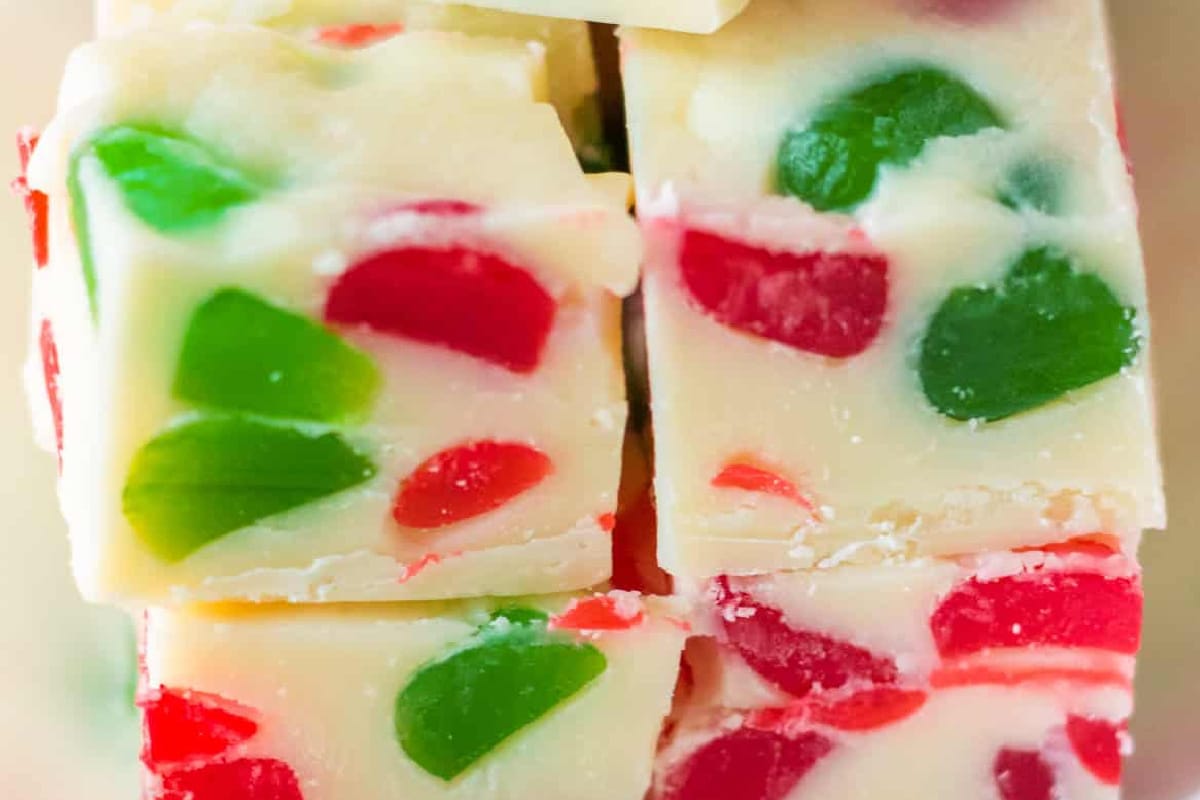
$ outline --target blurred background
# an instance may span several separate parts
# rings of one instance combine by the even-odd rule
[[[1200,490],[1200,412],[1200,287],[1200,211],[1200,0],[1109,0],[1122,81],[1121,94],[1136,172],[1151,287],[1160,406],[1171,515],[1171,531],[1149,536],[1145,545],[1148,618],[1134,731],[1138,746],[1126,776],[1128,800],[1200,800]],[[0,796],[17,800],[135,800],[139,789],[136,771],[137,723],[131,702],[136,668],[132,628],[118,613],[83,606],[68,578],[65,535],[53,495],[54,459],[34,449],[28,429],[20,373],[29,331],[27,300],[31,261],[23,211],[14,199],[0,205],[0,399],[0,530],[5,538],[0,565]],[[48,120],[65,53],[90,32],[89,0],[0,0],[0,29],[7,35],[0,51],[0,133]],[[17,173],[15,151],[0,150],[0,176]]]

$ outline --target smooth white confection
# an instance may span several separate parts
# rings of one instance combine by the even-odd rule
[[[615,508],[625,403],[620,360],[619,299],[636,284],[641,242],[626,212],[627,183],[614,176],[584,176],[551,107],[541,102],[541,49],[507,40],[416,32],[355,52],[329,51],[265,29],[204,26],[106,39],[78,50],[69,64],[57,119],[47,131],[30,166],[30,183],[50,196],[51,264],[36,275],[35,324],[48,320],[57,341],[64,433],[60,498],[72,532],[76,578],[89,598],[350,600],[424,599],[563,591],[602,583],[610,572],[609,536],[601,521]],[[554,311],[536,362],[510,369],[464,351],[353,324],[326,326],[372,362],[378,385],[369,406],[332,427],[342,443],[372,462],[351,488],[244,525],[164,559],[131,524],[122,497],[138,454],[147,444],[213,413],[173,391],[189,321],[207,299],[232,286],[274,307],[319,321],[332,293],[363,261],[383,251],[419,258],[461,253],[468,271],[480,252],[501,257]],[[100,132],[130,121],[176,132],[256,176],[269,175],[269,187],[195,231],[159,230],[140,219],[87,144]],[[404,478],[422,470],[436,481],[438,456],[481,440],[535,448],[548,465],[535,482],[465,516],[404,529],[391,514]],[[68,180],[77,153],[77,209],[86,211],[97,285],[93,320],[71,220]],[[212,496],[195,507],[200,518],[241,502]],[[317,436],[330,427],[302,418],[286,435]],[[36,364],[30,370],[34,405],[47,402]],[[445,327],[457,312],[434,304],[435,325]],[[282,399],[305,403],[320,392],[311,387]],[[257,467],[243,478],[255,486]]]
[[[1099,530],[1132,538],[1165,522],[1150,373],[1148,314],[1134,198],[1119,138],[1102,3],[1090,0],[1003,3],[979,20],[950,15],[948,4],[875,0],[757,0],[746,13],[709,38],[627,28],[622,34],[622,56],[638,207],[647,239],[644,291],[656,449],[661,558],[667,570],[686,576],[744,573],[1035,545]],[[979,287],[997,287],[1028,258],[1053,261],[1039,277],[1070,264],[1071,290],[1101,293],[1129,329],[1114,358],[1124,363],[1059,386],[1054,375],[1076,355],[1071,347],[1043,366],[1055,390],[991,416],[969,412],[976,386],[958,381],[935,399],[924,361],[936,314]],[[999,120],[968,134],[931,136],[880,162],[868,195],[818,214],[812,185],[789,196],[782,181],[801,165],[819,163],[816,149],[782,167],[782,144],[855,118],[885,139],[895,126],[933,126],[907,101],[864,122],[848,108],[881,100],[852,100],[855,90],[919,67],[936,70]],[[869,162],[837,162],[833,144],[823,191]],[[1056,288],[1061,308],[1043,312],[1048,329],[1071,302]],[[980,363],[995,344],[966,336],[958,352],[978,340]],[[1005,368],[1019,373],[1023,360],[997,353]]]

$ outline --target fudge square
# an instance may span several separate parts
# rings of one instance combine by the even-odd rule
[[[579,20],[517,14],[416,0],[293,0],[289,3],[204,0],[96,0],[97,29],[102,36],[150,25],[181,24],[200,22],[264,25],[333,47],[366,47],[407,31],[440,30],[516,39],[544,46],[548,76],[548,99],[554,104],[584,166],[591,172],[609,168],[612,156],[603,134],[596,68],[588,25]]]
[[[145,670],[139,703],[143,710],[147,800],[436,800],[509,800],[562,797],[578,800],[642,800],[650,784],[656,741],[670,705],[685,634],[668,601],[643,600],[630,592],[608,595],[545,598],[513,604],[475,603],[241,608],[250,610],[151,611],[146,623]]]
[[[70,60],[58,118],[35,151],[27,180],[49,196],[50,259],[36,275],[35,300],[40,359],[33,396],[61,438],[61,502],[73,536],[75,575],[88,598],[139,600],[376,600],[540,593],[587,587],[607,580],[625,414],[619,301],[636,283],[641,242],[626,209],[627,179],[583,174],[551,106],[537,101],[538,55],[517,42],[434,33],[411,33],[368,49],[342,53],[262,29],[202,26],[174,32],[145,32],[85,46]]]
[[[1106,536],[1020,552],[998,552],[957,559],[920,559],[902,564],[854,566],[816,572],[717,578],[702,587],[696,635],[688,644],[683,675],[660,751],[652,800],[858,800],[937,797],[986,800],[1117,800],[1122,758],[1131,748],[1125,725],[1131,710],[1134,657],[1141,636],[1142,594],[1137,566]]]
[[[676,574],[699,576],[1035,545],[1099,531],[1130,535],[1165,524],[1149,367],[1148,317],[1135,202],[1119,137],[1102,4],[1093,0],[999,3],[979,16],[893,0],[762,0],[710,38],[626,29],[622,47],[634,173],[647,250],[644,285],[663,565]]]

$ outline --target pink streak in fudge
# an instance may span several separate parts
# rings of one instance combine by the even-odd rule
[[[61,473],[63,464],[64,427],[62,401],[59,384],[60,376],[60,368],[58,351],[50,320],[42,320],[40,327],[38,342],[43,371],[43,378],[51,413],[56,442],[59,472]]]

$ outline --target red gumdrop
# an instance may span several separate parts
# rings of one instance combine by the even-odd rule
[[[810,730],[792,738],[779,733],[743,728],[713,739],[697,750],[667,778],[664,788],[656,800],[784,800],[807,773],[833,749],[832,741]]]
[[[351,48],[359,48],[369,46],[393,37],[404,31],[404,25],[400,23],[390,23],[386,24],[352,24],[340,26],[331,26],[319,28],[315,34],[315,38],[318,42],[329,45]]]
[[[845,686],[894,684],[899,678],[899,668],[891,658],[877,655],[859,646],[819,633],[794,629],[788,625],[779,610],[756,602],[750,595],[732,590],[726,577],[716,580],[717,605],[726,639],[759,675],[793,696],[804,697],[814,690],[832,690]]]
[[[1055,800],[1055,779],[1050,767],[1038,752],[1005,748],[999,752],[993,764],[993,777],[1002,800]]]
[[[945,597],[931,618],[931,629],[941,655],[945,657],[962,656],[994,647],[1024,647],[1037,645],[1094,648],[1126,654],[1135,654],[1140,644],[1143,598],[1140,583],[1133,577],[1110,578],[1100,574],[1067,572],[1022,574],[991,581],[972,580],[962,584]]]
[[[155,770],[161,766],[218,756],[253,737],[259,731],[254,711],[217,695],[195,691],[160,688],[138,700],[143,712],[143,742],[142,761]]]
[[[162,777],[160,786],[153,795],[152,800],[304,800],[294,769],[277,759],[245,758],[174,771]]]
[[[378,252],[351,266],[335,282],[326,301],[325,318],[334,323],[363,324],[377,331],[449,348],[491,362],[517,373],[532,373],[538,366],[555,317],[557,303],[529,273],[496,256],[460,247],[409,247]]]
[[[879,687],[858,692],[842,700],[816,703],[811,708],[812,721],[842,730],[860,732],[882,728],[907,718],[923,707],[927,699],[927,694],[919,690],[910,690],[891,687]]]
[[[39,340],[39,349],[42,362],[44,383],[51,412],[60,472],[62,468],[64,436],[64,428],[62,402],[59,383],[60,375],[60,367],[57,347],[50,320],[43,320],[40,325]]]
[[[887,306],[888,284],[888,262],[882,255],[815,252],[802,253],[778,252],[751,246],[707,232],[691,230],[684,233],[680,259],[682,280],[697,305],[729,327],[813,353],[833,357],[849,357],[865,351],[879,334]]]
[[[716,488],[727,488],[772,495],[786,499],[796,503],[809,511],[813,511],[813,505],[801,492],[795,483],[773,471],[745,462],[735,461],[726,464],[712,480],[711,485]]]
[[[629,630],[642,624],[646,618],[644,606],[634,595],[597,595],[592,597],[573,600],[562,613],[550,619],[548,626],[551,630],[602,631],[612,631]]]
[[[1068,738],[1076,755],[1085,768],[1102,783],[1115,786],[1120,784],[1122,773],[1121,736],[1125,726],[1106,720],[1072,715],[1068,720],[1067,725]]]
[[[38,134],[31,129],[24,128],[17,132],[17,144],[21,174],[11,184],[13,192],[23,201],[29,220],[33,245],[34,259],[38,268],[44,268],[48,262],[49,241],[48,220],[48,196],[42,192],[31,188],[28,183],[27,170],[29,162],[38,143]]]
[[[542,482],[553,470],[553,464],[547,456],[535,448],[518,443],[481,440],[461,444],[439,452],[418,466],[402,483],[394,501],[393,518],[402,526],[421,529],[441,528],[495,510]]]

